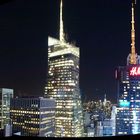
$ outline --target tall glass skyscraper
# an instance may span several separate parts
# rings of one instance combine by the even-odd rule
[[[116,131],[117,129],[117,135],[133,134],[137,134],[140,133],[140,75],[133,75],[133,69],[139,69],[140,67],[140,65],[132,65],[134,66],[130,66],[120,67],[118,69],[118,83],[119,85],[118,90],[119,94],[118,99],[118,105],[119,107],[117,109],[117,118],[116,123],[117,121],[116,127],[117,125]]]
[[[131,42],[132,40],[131,47],[131,53],[128,55],[127,60],[127,66],[119,66],[116,72],[116,78],[118,82],[118,104],[116,122],[116,135],[137,134],[139,134],[140,132],[140,56],[136,54],[135,49],[135,41],[134,16],[134,12],[135,2],[132,2],[132,19]]]
[[[47,84],[45,88],[45,97],[54,98],[56,101],[55,125],[55,137],[82,137],[84,132],[83,129],[83,115],[82,111],[81,98],[79,86],[79,48],[75,46],[72,44],[67,43],[64,38],[63,28],[62,13],[62,0],[61,0],[60,11],[60,38],[59,40],[49,37],[48,40],[48,73]]]
[[[0,91],[0,129],[4,129],[5,125],[9,124],[10,122],[10,99],[13,98],[13,89],[1,88]]]

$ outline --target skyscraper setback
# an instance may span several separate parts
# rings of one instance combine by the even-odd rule
[[[48,38],[48,74],[47,83],[45,89],[45,97],[52,98],[54,98],[56,102],[55,124],[55,137],[82,137],[84,131],[83,130],[83,115],[82,108],[80,91],[79,86],[79,48],[65,41],[65,38],[63,28],[63,22],[62,9],[63,5],[62,0],[61,0],[60,7],[60,29],[59,40],[51,37]]]
[[[131,47],[131,53],[128,55],[127,60],[127,66],[122,66],[118,67],[116,76],[118,83],[118,105],[117,112],[116,129],[116,133],[117,135],[134,134],[139,134],[140,132],[140,56],[136,54],[135,47],[135,30],[134,25],[135,21],[134,18],[134,14],[135,2],[132,2],[132,18],[131,25],[132,23],[131,36],[131,42],[132,40]]]

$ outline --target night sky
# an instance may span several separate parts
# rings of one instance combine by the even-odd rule
[[[126,65],[126,58],[130,51],[131,36],[131,0],[64,0],[64,8],[63,13],[64,29],[67,36],[67,40],[70,42],[76,42],[76,46],[80,47],[80,88],[83,99],[91,99],[89,100],[103,99],[105,93],[107,94],[107,98],[116,104],[117,90],[117,86],[115,78],[115,68],[120,65]],[[59,32],[59,0],[16,0],[4,3],[0,5],[0,87],[14,88],[15,92],[15,95],[32,95],[43,96],[45,83],[47,79],[47,41],[48,35],[58,38]],[[140,32],[140,8],[140,1],[137,1],[135,18],[136,24],[135,23],[136,33],[136,50],[139,55],[140,53]]]

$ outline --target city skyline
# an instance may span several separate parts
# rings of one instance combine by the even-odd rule
[[[80,1],[64,1],[64,12],[63,16],[64,26],[64,31],[68,37],[68,42],[76,41],[76,45],[80,48],[81,52],[80,61],[80,88],[82,95],[86,95],[87,99],[103,99],[106,93],[107,98],[116,103],[117,94],[117,90],[115,78],[115,68],[119,65],[126,65],[126,60],[127,56],[130,52],[131,42],[131,0],[123,2],[120,0],[114,2],[113,0],[89,1],[85,3]],[[36,0],[28,2],[22,0],[19,2],[10,2],[1,6],[0,11],[5,14],[0,16],[1,25],[0,42],[0,59],[1,57],[0,63],[2,67],[0,71],[1,80],[0,81],[0,86],[14,88],[18,92],[37,95],[40,93],[43,97],[45,83],[47,76],[47,39],[48,35],[59,39],[59,1],[52,0],[37,2]],[[136,8],[135,17],[136,21],[135,25],[136,33],[136,53],[140,53],[138,37],[140,33],[140,30],[138,26],[140,22],[140,16],[138,12],[138,8],[140,4],[138,0]]]

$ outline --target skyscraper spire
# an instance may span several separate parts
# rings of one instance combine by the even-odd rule
[[[130,64],[136,64],[137,62],[137,60],[136,55],[137,57],[135,50],[135,28],[134,23],[135,25],[134,12],[134,7],[136,6],[134,6],[136,3],[136,0],[135,1],[135,3],[133,0],[132,3],[132,16],[131,27],[132,25],[131,34],[131,53],[130,60]]]
[[[63,25],[63,10],[62,12],[63,8],[63,5],[62,0],[60,2],[60,25],[59,38],[61,42],[65,42],[64,34]]]

